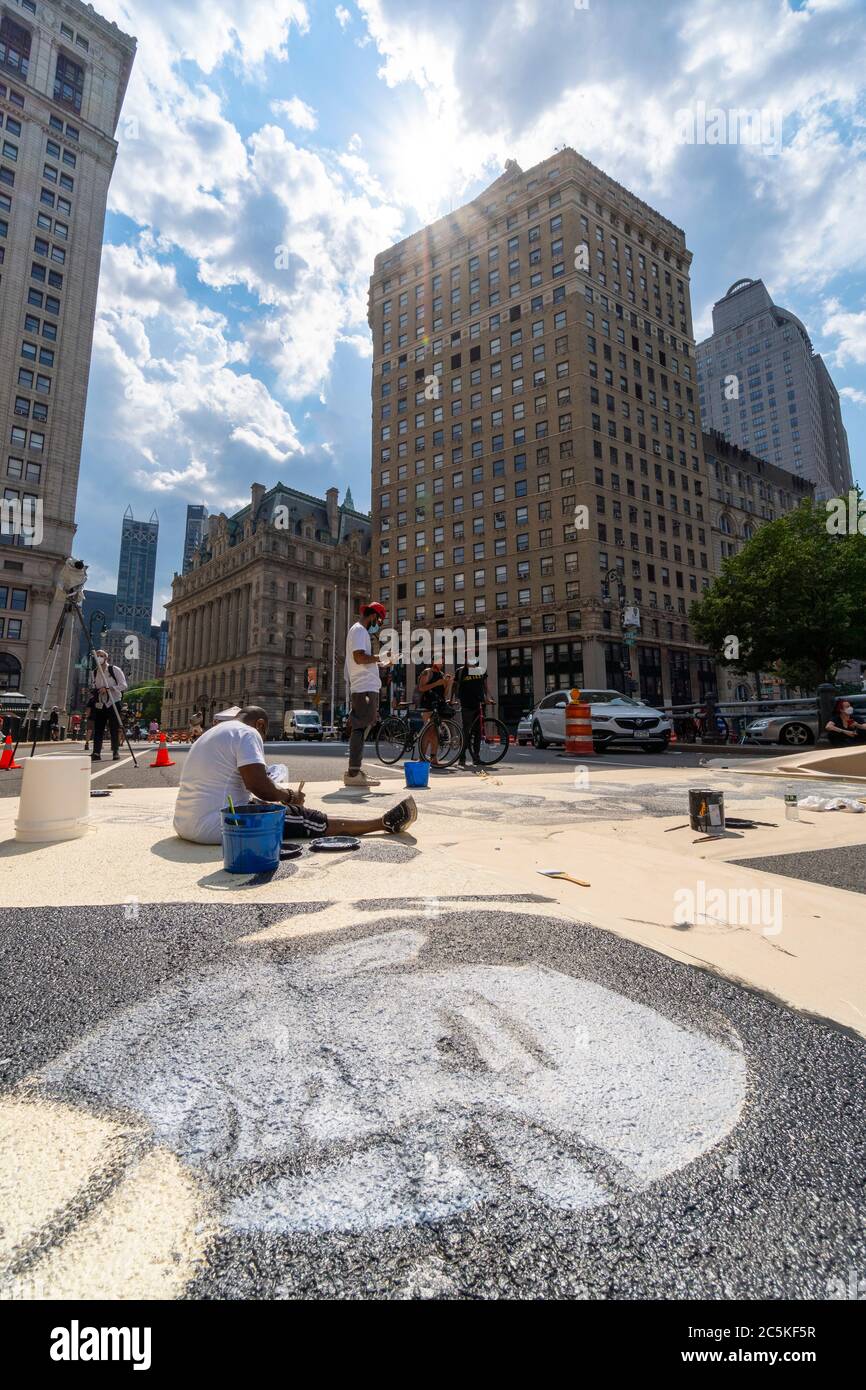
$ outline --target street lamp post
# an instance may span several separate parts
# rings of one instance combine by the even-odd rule
[[[606,600],[610,600],[610,582],[615,581],[617,588],[621,635],[621,644],[626,646],[630,649],[634,645],[637,629],[626,627],[626,595],[624,578],[617,568],[606,571],[603,587],[603,596]],[[629,655],[628,677],[631,687],[637,685],[631,670],[631,659]]]

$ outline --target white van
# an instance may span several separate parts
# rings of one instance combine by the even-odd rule
[[[284,738],[292,740],[311,740],[322,741],[324,736],[319,714],[314,710],[298,709],[288,711],[284,714]]]

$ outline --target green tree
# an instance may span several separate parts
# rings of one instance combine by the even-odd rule
[[[143,721],[148,722],[154,718],[159,719],[163,698],[163,680],[157,680],[143,683],[124,692],[123,703],[131,712],[141,705],[141,717]]]
[[[702,599],[692,607],[690,616],[695,634],[721,660],[746,673],[773,668],[778,661],[785,683],[810,688],[834,677],[837,667],[846,660],[866,653],[866,536],[857,532],[839,535],[828,529],[828,511],[822,503],[803,502],[797,509],[763,526],[737,555],[724,560],[721,572]],[[726,638],[737,638],[737,655],[726,654]]]

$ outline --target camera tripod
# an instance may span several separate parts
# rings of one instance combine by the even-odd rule
[[[32,738],[30,757],[34,758],[38,735],[53,682],[56,663],[70,615],[74,615],[87,644],[87,654],[94,673],[94,684],[98,690],[104,690],[108,696],[120,734],[128,749],[134,764],[138,766],[137,760],[125,731],[116,702],[111,692],[105,675],[100,669],[89,632],[84,622],[80,607],[82,590],[80,588],[64,590],[64,604],[51,639],[27,715],[21,723],[13,752],[13,762],[26,725],[32,724]],[[38,698],[42,689],[42,700]]]

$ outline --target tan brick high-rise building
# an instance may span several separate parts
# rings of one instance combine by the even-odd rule
[[[331,670],[335,670],[334,704],[344,703],[343,669],[346,633],[359,605],[370,596],[370,518],[354,509],[350,493],[340,505],[336,487],[320,499],[279,484],[269,490],[253,483],[250,503],[230,519],[223,514],[209,516],[207,534],[187,573],[174,576],[172,602],[168,605],[169,639],[162,721],[167,729],[187,726],[195,712],[202,712],[208,725],[215,711],[231,705],[258,704],[267,710],[273,733],[282,728],[284,712],[292,708],[318,708],[325,723],[331,719]]]
[[[697,403],[689,283],[690,254],[682,231],[568,147],[525,173],[515,162],[477,199],[377,256],[371,281],[368,313],[373,336],[373,582],[393,619],[419,626],[487,625],[492,683],[502,717],[512,720],[551,689],[572,685],[637,689],[645,699],[686,703],[713,686],[713,665],[689,628],[689,607],[710,581],[708,490]],[[635,648],[622,645],[619,592],[610,572],[617,571],[623,598],[641,611],[641,631]]]
[[[31,528],[32,543],[11,523],[0,538],[0,689],[33,693],[59,609],[55,588],[63,561],[73,553],[74,517],[107,194],[117,150],[115,134],[135,52],[135,41],[78,0],[0,0],[0,429],[3,438],[0,458],[7,523],[41,514],[41,537]],[[64,703],[72,639],[71,630],[57,663],[51,703]]]

